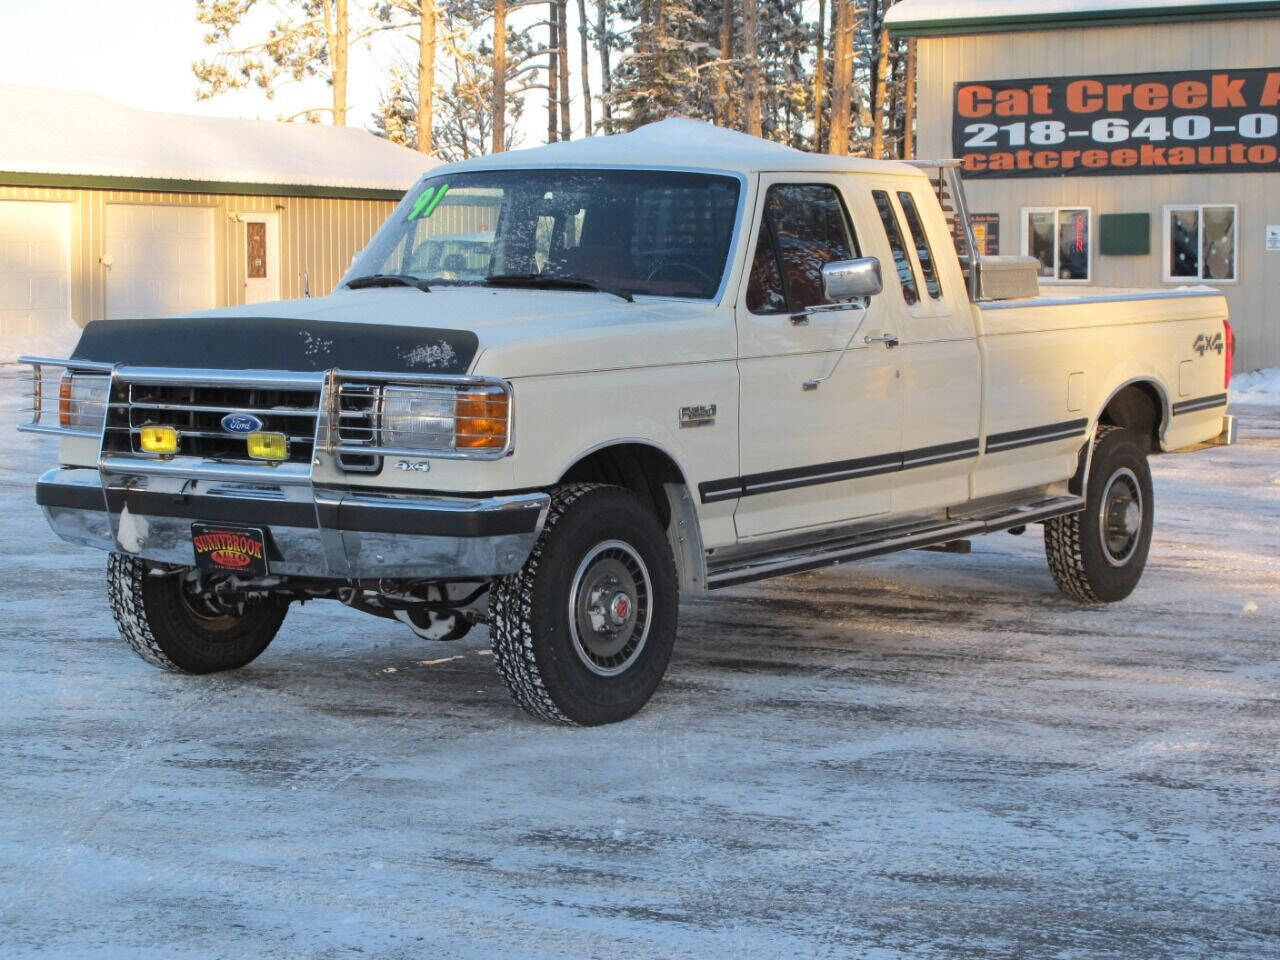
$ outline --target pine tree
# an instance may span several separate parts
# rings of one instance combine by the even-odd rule
[[[494,49],[492,71],[492,92],[490,106],[493,130],[492,139],[492,151],[496,153],[506,150],[505,121],[507,97],[506,92],[507,54],[507,23],[506,18],[507,0],[494,0],[493,20],[494,24]]]
[[[755,136],[762,136],[763,123],[761,102],[762,90],[761,66],[758,53],[759,43],[759,9],[757,0],[743,0],[744,7],[743,18],[744,22],[743,31],[744,93],[746,119],[745,124],[746,132]]]
[[[584,116],[584,136],[590,136],[594,134],[592,93],[589,76],[589,41],[590,29],[587,17],[586,0],[577,0],[579,23],[580,59],[580,74]]]
[[[613,99],[611,53],[618,40],[610,28],[610,0],[596,0],[597,10],[596,42],[600,63],[602,92],[601,96],[602,130],[607,135],[613,133],[612,104]]]
[[[490,11],[485,0],[435,0],[438,19],[437,37],[439,73],[447,79],[433,88],[432,109],[420,113],[424,123],[429,115],[432,127],[430,137],[436,156],[451,161],[484,154],[498,144],[498,149],[514,145],[506,119],[518,120],[524,106],[519,98],[497,93],[498,81],[493,67],[497,50],[476,37],[483,35]],[[407,63],[393,66],[373,119],[375,130],[395,142],[411,145],[422,142],[419,108],[421,85],[409,82],[413,69]],[[494,110],[496,101],[505,104],[502,110]]]
[[[560,139],[568,141],[571,137],[572,124],[570,109],[570,65],[568,51],[568,9],[567,0],[556,0],[557,43],[559,59],[559,67],[557,78],[556,98],[560,116]]]
[[[610,100],[614,109],[614,123],[625,130],[672,116],[688,116],[712,120],[711,102],[704,71],[699,68],[712,60],[706,23],[691,0],[622,0],[617,9],[620,16],[636,23],[633,33],[633,50],[620,61],[614,76]]]
[[[442,17],[441,0],[387,0],[373,6],[373,15],[388,29],[416,32],[417,56],[417,81],[415,102],[422,114],[423,122],[414,124],[417,130],[416,146],[419,151],[428,154],[433,152],[431,115],[434,101],[437,47]],[[395,67],[392,74],[400,69]]]
[[[549,32],[546,50],[547,64],[547,81],[546,85],[547,101],[547,143],[556,142],[559,134],[557,102],[560,68],[560,26],[558,17],[559,7],[557,0],[550,0],[547,24]]]
[[[778,0],[761,7],[759,30],[759,54],[762,76],[761,106],[762,120],[761,135],[769,139],[802,149],[808,149],[812,147],[811,106],[813,91],[809,62],[813,40],[813,26],[805,21],[802,2],[798,0]]]
[[[378,25],[366,23],[354,28],[348,13],[348,0],[279,0],[271,6],[283,15],[265,35],[244,39],[245,20],[259,4],[259,0],[196,0],[196,20],[209,28],[203,40],[218,49],[212,58],[192,64],[199,84],[197,98],[207,99],[227,91],[252,86],[259,88],[270,100],[284,82],[321,78],[331,88],[331,106],[315,106],[283,119],[314,118],[328,112],[334,125],[343,126],[347,119],[349,47],[380,29]]]

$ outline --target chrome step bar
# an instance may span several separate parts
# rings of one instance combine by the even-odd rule
[[[1079,496],[1059,496],[1027,503],[996,508],[968,516],[897,525],[826,540],[810,549],[792,544],[782,548],[764,546],[760,552],[743,556],[740,552],[718,564],[715,557],[708,558],[707,589],[729,587],[777,576],[807,571],[900,551],[935,545],[1024,525],[1081,511],[1086,503]]]

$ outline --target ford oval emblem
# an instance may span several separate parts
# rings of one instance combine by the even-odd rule
[[[253,415],[245,413],[229,413],[221,419],[221,425],[224,430],[232,434],[243,435],[261,431],[264,425],[262,420]]]

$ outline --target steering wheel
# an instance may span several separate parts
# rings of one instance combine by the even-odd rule
[[[656,279],[658,274],[669,268],[678,271],[684,271],[687,275],[691,275],[700,280],[705,281],[707,285],[713,287],[717,285],[715,278],[705,271],[689,263],[672,260],[661,260],[645,275],[644,280],[648,281]]]

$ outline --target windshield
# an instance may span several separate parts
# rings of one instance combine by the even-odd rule
[[[570,278],[625,294],[710,299],[719,291],[731,242],[739,197],[739,181],[733,177],[679,172],[550,169],[462,173],[429,178],[403,202],[355,262],[346,280],[375,275],[398,275],[426,281],[430,285],[483,284],[496,277],[544,280]]]

